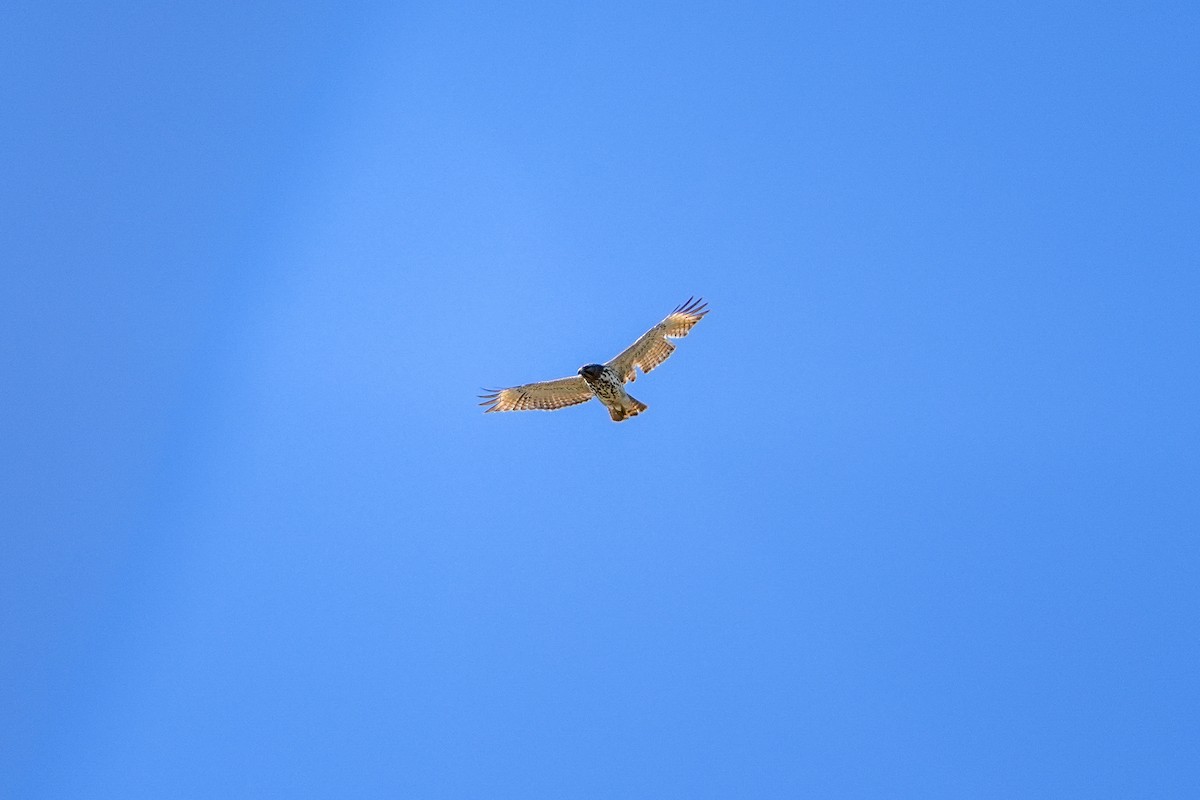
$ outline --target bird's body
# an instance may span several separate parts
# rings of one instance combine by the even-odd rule
[[[619,422],[640,413],[648,407],[628,394],[620,377],[611,367],[595,364],[581,368],[580,373],[598,400],[607,407],[613,420]]]
[[[483,396],[486,411],[551,410],[586,402],[595,396],[607,408],[613,421],[619,422],[642,413],[648,407],[627,393],[623,384],[636,380],[638,368],[646,374],[667,359],[676,347],[667,338],[682,338],[708,312],[703,301],[689,299],[620,354],[605,364],[589,364],[579,369],[577,376],[528,384],[501,390],[494,390]]]

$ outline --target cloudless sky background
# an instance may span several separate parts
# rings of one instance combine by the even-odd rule
[[[7,4],[0,16],[1,403],[0,796],[17,798],[432,797],[1180,797],[1200,794],[1200,499],[1200,224],[1200,13],[1194,3],[205,3]],[[693,293],[714,308],[667,363],[632,388],[650,411],[618,426],[594,403],[553,413],[480,414],[477,390],[558,377],[612,356]]]

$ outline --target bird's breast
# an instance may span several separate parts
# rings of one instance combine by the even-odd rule
[[[623,383],[612,369],[606,368],[596,377],[591,379],[585,375],[585,379],[598,398],[602,400],[618,400],[625,395]]]

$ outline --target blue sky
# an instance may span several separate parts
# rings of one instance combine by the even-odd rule
[[[1198,346],[1200,335],[1199,13],[1187,3],[919,4],[205,3],[13,4],[3,12],[0,349],[4,367],[0,587],[0,795],[25,798],[398,797],[1179,797],[1200,792]],[[650,411],[618,426],[595,403],[547,414],[479,414],[477,389],[558,377],[613,354],[694,293],[714,308],[667,364],[634,387]]]

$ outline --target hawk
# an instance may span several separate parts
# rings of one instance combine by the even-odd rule
[[[627,394],[623,384],[636,380],[638,367],[644,373],[648,373],[668,358],[677,347],[667,339],[685,337],[694,325],[708,313],[707,304],[700,299],[690,299],[644,334],[625,350],[605,364],[587,364],[579,369],[577,376],[527,384],[500,390],[485,390],[489,394],[479,395],[485,401],[478,405],[487,407],[485,411],[553,410],[586,402],[595,397],[607,407],[613,421],[619,422],[640,414],[648,406]]]

